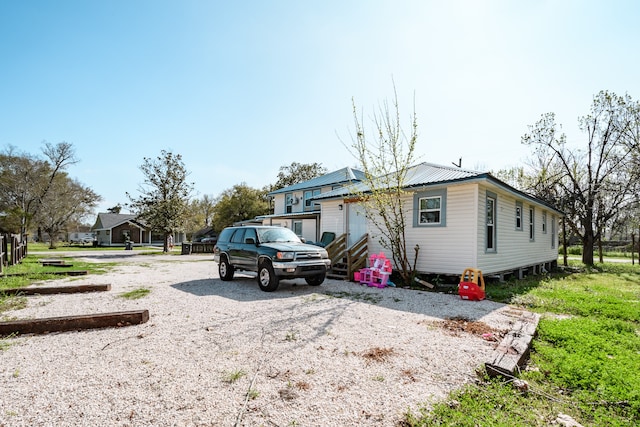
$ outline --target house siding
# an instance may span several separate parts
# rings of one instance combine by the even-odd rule
[[[322,203],[321,212],[321,232],[332,232],[339,236],[346,232],[345,219],[345,211],[343,202],[338,200],[333,201],[327,201]],[[343,210],[340,210],[339,205],[343,204]]]
[[[474,230],[474,220],[477,216],[477,184],[449,186],[446,190],[447,197],[446,204],[446,227],[413,227],[413,220],[414,213],[413,204],[413,193],[404,199],[406,216],[406,238],[409,260],[413,264],[414,249],[417,244],[420,248],[416,269],[420,272],[439,274],[461,274],[465,268],[474,266],[476,262],[477,237]],[[370,238],[370,253],[384,252],[386,251],[379,242],[380,230],[374,230]]]
[[[557,242],[552,246],[551,223],[555,217],[545,206],[515,196],[490,185],[482,184],[479,188],[477,225],[478,255],[477,267],[485,274],[496,273],[511,270],[517,267],[524,267],[553,261],[557,259]],[[487,191],[497,194],[496,213],[497,234],[496,241],[496,252],[487,252],[485,248],[486,240],[485,220],[486,198]],[[530,240],[529,229],[529,209],[532,205],[534,209],[534,239]],[[521,203],[523,209],[521,229],[516,229],[516,206]],[[544,234],[542,226],[544,212],[546,212],[547,220],[547,230]]]

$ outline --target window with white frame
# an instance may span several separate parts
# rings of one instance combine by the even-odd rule
[[[291,193],[286,193],[285,196],[285,213],[292,213],[293,198],[293,194]]]
[[[318,203],[314,203],[310,200],[313,196],[317,196],[321,193],[321,189],[315,189],[311,190],[308,190],[304,191],[303,200],[304,198],[304,210],[307,211],[318,209],[319,205]]]
[[[522,202],[516,202],[515,213],[515,229],[521,231],[522,231],[523,227],[522,226],[522,213],[523,211]]]
[[[533,206],[529,206],[529,237],[530,241],[534,241],[535,239],[535,223],[534,218],[535,220],[535,211]]]
[[[486,245],[485,247],[487,252],[496,252],[497,243],[496,240],[497,235],[496,208],[497,196],[493,193],[487,192],[486,203],[486,233],[485,237]]]
[[[441,190],[431,190],[413,193],[413,227],[446,227],[446,209],[447,189]]]
[[[419,213],[418,211],[419,224],[423,225],[426,224],[440,224],[441,220],[441,196],[436,196],[434,197],[424,197],[419,199]]]
[[[545,234],[547,233],[547,213],[548,212],[544,211],[542,213],[542,223],[541,225],[542,229],[542,233]]]

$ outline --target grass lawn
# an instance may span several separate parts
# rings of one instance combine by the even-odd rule
[[[5,267],[2,272],[6,275],[0,277],[0,321],[3,320],[2,312],[22,307],[26,304],[26,298],[19,296],[15,296],[5,295],[2,291],[5,289],[20,288],[29,286],[40,281],[54,279],[59,279],[66,276],[55,275],[50,273],[62,271],[60,267],[49,266],[43,267],[40,261],[44,259],[49,259],[50,257],[46,255],[28,255],[20,264],[13,266]],[[117,263],[103,263],[97,264],[77,261],[71,257],[56,257],[72,265],[71,270],[86,270],[90,274],[100,274],[106,272]]]
[[[597,268],[570,273],[560,273],[501,284],[487,283],[487,298],[516,305],[542,314],[537,336],[533,342],[531,357],[527,369],[518,376],[528,383],[528,391],[513,387],[513,378],[490,379],[481,373],[477,382],[455,393],[445,402],[438,404],[430,411],[425,409],[417,413],[407,413],[404,426],[547,426],[552,424],[559,414],[568,414],[584,426],[640,426],[640,265],[608,263],[599,264]]]

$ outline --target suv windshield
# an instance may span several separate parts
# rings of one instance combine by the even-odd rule
[[[260,243],[277,242],[293,242],[300,243],[301,241],[299,237],[295,233],[289,229],[285,228],[276,228],[272,229],[257,229],[259,241]]]

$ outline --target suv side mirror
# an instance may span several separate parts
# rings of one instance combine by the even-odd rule
[[[255,239],[252,237],[250,237],[245,239],[245,244],[254,244],[255,246],[256,242]]]

